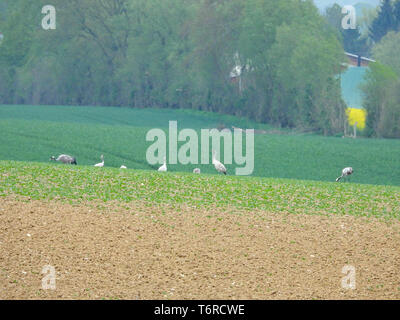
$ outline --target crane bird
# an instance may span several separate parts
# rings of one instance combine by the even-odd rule
[[[214,149],[213,154],[212,162],[214,165],[215,169],[219,172],[224,174],[224,175],[228,174],[226,173],[227,171],[225,167],[221,162],[216,159],[216,153]]]
[[[93,166],[97,167],[103,167],[104,165],[104,157],[102,154],[101,157],[102,162],[98,163]]]
[[[164,157],[164,162],[162,166],[157,170],[160,172],[166,172],[167,170],[166,157]]]
[[[336,179],[336,182],[340,181],[342,178],[352,175],[353,173],[354,172],[352,167],[347,167],[342,170],[342,175]]]
[[[121,165],[120,169],[126,169],[128,168],[124,165]]]
[[[193,173],[198,174],[202,173],[201,172],[200,168],[195,168],[193,171]]]
[[[63,155],[59,155],[58,158],[55,158],[55,156],[51,156],[50,160],[63,162],[65,164],[72,164],[77,165],[76,158],[73,157],[65,154],[61,154]]]

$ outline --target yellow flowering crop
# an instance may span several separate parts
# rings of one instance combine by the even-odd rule
[[[350,126],[354,126],[354,123],[357,122],[357,129],[362,130],[365,128],[366,118],[367,114],[365,109],[347,108],[346,110],[346,114],[348,118],[348,121]]]

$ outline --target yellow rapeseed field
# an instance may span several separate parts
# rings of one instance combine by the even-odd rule
[[[348,119],[349,125],[352,126],[357,122],[357,129],[362,130],[365,128],[366,118],[366,116],[367,114],[365,109],[348,108],[347,107],[346,112]]]

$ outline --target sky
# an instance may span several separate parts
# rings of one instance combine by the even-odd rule
[[[329,6],[334,5],[332,4],[337,3],[342,6],[347,5],[354,5],[358,3],[365,3],[369,4],[373,6],[378,6],[380,2],[380,0],[314,0],[314,1],[318,8],[322,10]]]

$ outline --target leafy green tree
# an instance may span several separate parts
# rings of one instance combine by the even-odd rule
[[[399,96],[397,91],[399,88],[400,82],[397,76],[391,68],[378,63],[373,63],[366,77],[366,82],[363,86],[364,98],[364,107],[367,111],[366,134],[369,136],[391,138],[400,137],[400,117]]]
[[[400,54],[399,56],[400,48],[400,32],[394,32],[390,32],[374,47],[373,52],[374,58],[378,60],[381,63],[385,65],[390,66],[393,71],[400,77]]]
[[[366,82],[363,88],[364,98],[364,107],[367,111],[367,135],[372,136],[391,138],[400,138],[400,97],[399,93],[400,87],[400,57],[398,53],[400,49],[400,33],[390,32],[373,48],[374,57],[379,62],[372,64],[366,78]]]
[[[343,16],[342,11],[342,7],[338,4],[336,3],[331,6],[326,8],[325,10],[325,14],[324,15],[329,25],[330,25],[335,29],[333,30],[339,31],[343,28],[342,25]],[[340,32],[338,32],[339,36]]]
[[[372,23],[370,30],[370,34],[372,38],[375,42],[379,42],[389,31],[395,29],[395,20],[391,0],[383,0],[380,7],[379,12],[376,18]]]
[[[343,58],[343,50],[334,33],[330,30],[311,2],[294,2],[286,1],[274,2],[246,1],[244,26],[242,30],[241,51],[245,61],[250,60],[254,69],[248,76],[250,99],[248,108],[252,110],[252,115],[257,119],[285,127],[297,127],[309,130],[316,130],[327,134],[340,131],[343,123],[340,119],[343,107],[334,96],[340,87],[334,80]],[[330,107],[339,109],[332,113]]]
[[[332,6],[327,8],[325,12],[325,17],[329,25],[331,25],[336,32],[338,39],[342,42],[344,50],[351,53],[359,55],[368,56],[370,48],[365,37],[362,37],[360,27],[357,23],[356,29],[344,29],[342,26],[342,21],[344,16],[342,12],[342,8],[339,4],[335,4]]]
[[[294,127],[331,134],[341,131],[343,124],[343,104],[340,98],[340,85],[337,78],[343,58],[343,49],[334,30],[329,28],[312,1],[274,0],[91,0],[52,1],[57,11],[57,29],[48,32],[40,27],[42,6],[48,3],[44,0],[6,0],[0,27],[6,38],[0,48],[0,103],[96,105],[172,108],[190,108],[239,115],[285,127]],[[240,71],[236,80],[230,75],[234,68]]]
[[[367,39],[362,37],[361,34],[360,28],[358,25],[356,29],[350,29],[344,30],[342,31],[343,37],[343,46],[346,52],[350,52],[358,55],[367,56],[369,55],[370,47],[368,46]]]
[[[398,0],[394,3],[393,12],[393,13],[395,21],[395,29],[396,31],[400,31],[400,0]]]
[[[6,0],[4,4],[5,6],[5,11],[0,23],[0,29],[4,36],[0,49],[0,100],[9,103],[19,102],[16,99],[16,83],[18,76],[18,69],[26,64],[29,59],[29,55],[33,40],[34,29],[32,25],[34,18],[32,11],[33,4],[29,2],[19,0],[14,2],[9,0]]]

